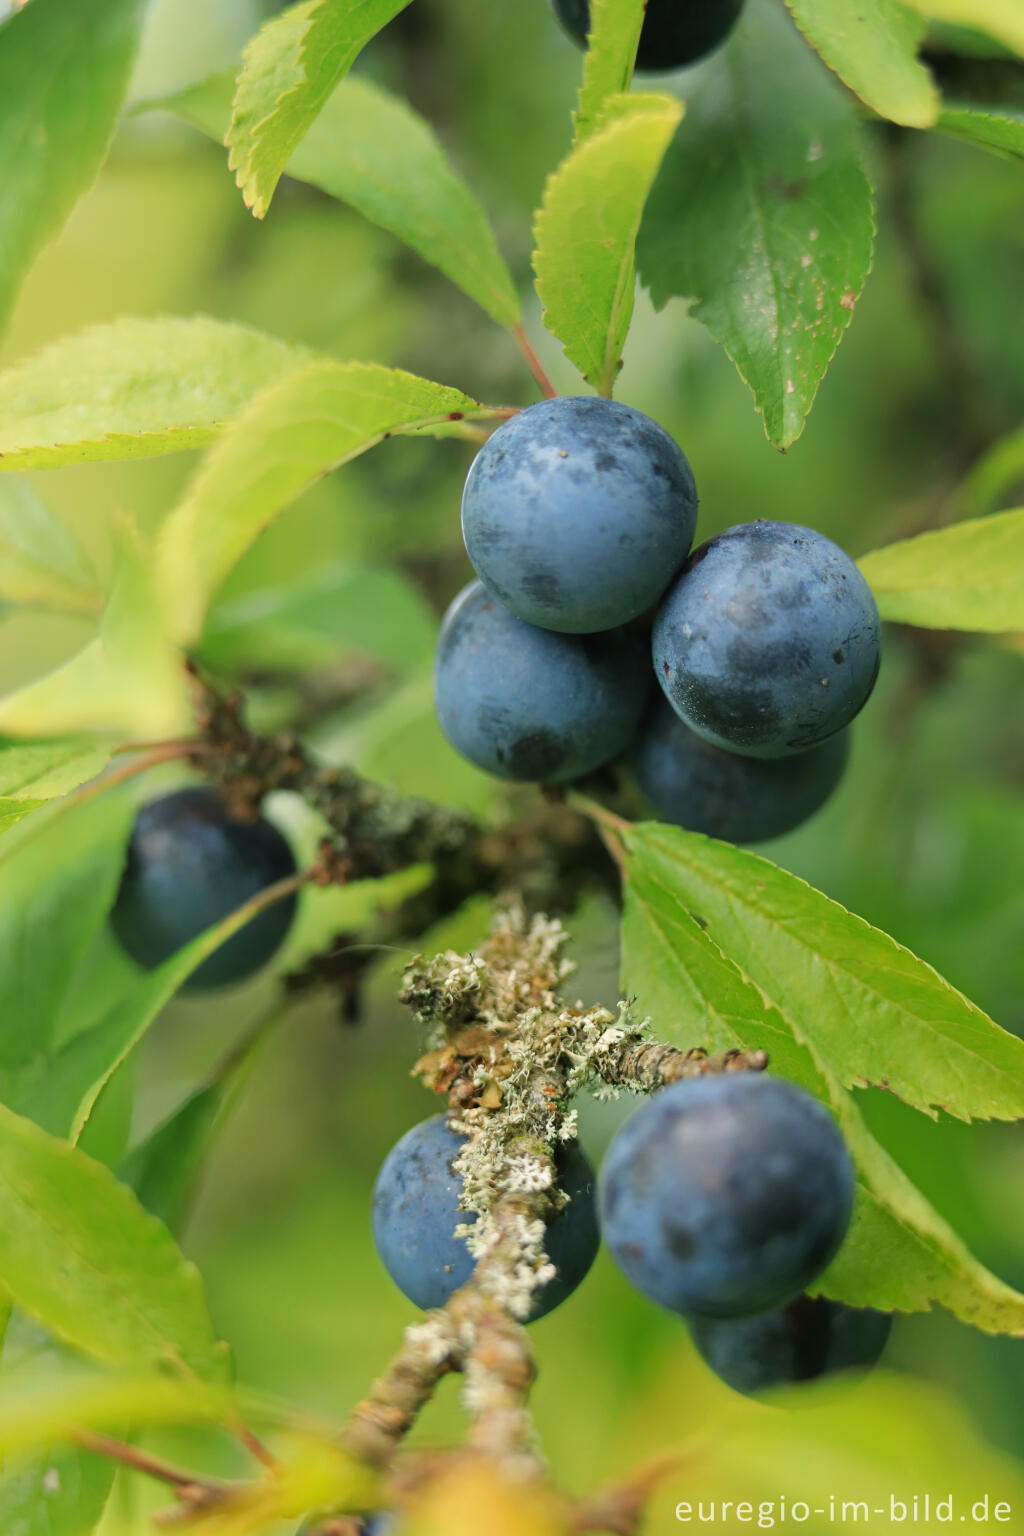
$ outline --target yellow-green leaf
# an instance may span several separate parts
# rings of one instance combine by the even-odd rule
[[[247,204],[258,218],[264,216],[287,161],[334,89],[371,38],[410,2],[406,0],[301,0],[267,22],[249,44],[238,81],[227,142],[230,152],[229,162]]]
[[[927,18],[951,23],[972,29],[987,32],[1024,57],[1024,7],[1019,0],[907,0],[908,4]]]
[[[853,6],[846,0],[785,0],[790,11],[809,42],[846,85],[880,115],[905,126],[924,128],[935,124],[939,111],[939,95],[931,74],[916,56],[927,29],[923,19],[898,0],[860,0]]]
[[[952,525],[903,540],[866,555],[859,564],[874,593],[883,618],[931,628],[997,632],[1024,629],[1024,509],[1017,509]]]
[[[314,481],[393,434],[447,428],[453,420],[495,415],[459,391],[377,364],[322,362],[299,371],[260,393],[206,458],[182,503],[169,516],[160,535],[158,572],[172,630],[183,643],[199,638],[210,600],[229,571],[270,520]]]
[[[600,127],[575,148],[548,181],[536,220],[534,264],[537,290],[544,305],[544,319],[584,378],[603,395],[611,395],[633,310],[635,286],[635,242],[648,193],[663,156],[682,115],[682,104],[674,98],[651,94],[613,96],[606,104]]]
[[[0,470],[43,468],[96,460],[141,458],[205,446],[259,389],[310,359],[309,350],[292,346],[245,326],[204,317],[162,319],[123,318],[58,341],[0,375]]]
[[[94,570],[68,529],[50,511],[27,481],[13,475],[0,479],[0,600],[13,604],[32,605],[74,612],[97,613],[102,602]]]
[[[152,563],[129,524],[122,527],[120,559],[115,583],[96,638],[61,667],[0,701],[0,730],[13,736],[32,737],[56,736],[84,730],[123,731],[140,740],[172,736],[187,729],[190,721],[189,701],[182,658],[164,633],[163,614],[154,586]]]
[[[576,140],[581,143],[598,125],[608,102],[617,94],[627,91],[631,82],[647,0],[590,0],[590,29],[578,106],[575,116]]]
[[[20,282],[39,250],[57,233],[76,201],[92,182],[105,157],[128,84],[143,7],[140,0],[32,0],[0,26],[0,329],[6,322]]]
[[[218,1343],[196,1268],[185,1260],[166,1228],[142,1209],[134,1195],[102,1164],[0,1105],[0,1277],[17,1304],[78,1350],[108,1364],[133,1367],[179,1365],[210,1381],[223,1380],[227,1364],[225,1347]]]

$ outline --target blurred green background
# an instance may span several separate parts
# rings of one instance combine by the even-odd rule
[[[958,419],[969,406],[994,439],[1024,419],[1024,355],[1015,337],[1024,249],[1021,167],[932,134],[911,136],[905,148],[918,219],[974,358],[980,385],[970,402],[944,394],[928,328],[888,215],[886,142],[871,130],[880,230],[875,269],[803,436],[785,456],[773,451],[733,366],[678,301],[657,316],[641,294],[618,394],[671,429],[692,461],[701,494],[701,536],[754,516],[781,517],[822,529],[855,555],[947,515],[957,473]],[[0,357],[6,365],[54,338],[121,314],[212,313],[349,357],[394,362],[492,400],[525,403],[535,395],[512,341],[394,241],[307,187],[285,181],[264,225],[246,214],[221,151],[163,112],[130,118],[100,180],[28,279]],[[245,1381],[342,1416],[384,1363],[413,1310],[391,1286],[372,1249],[367,1211],[374,1174],[395,1138],[435,1107],[408,1075],[418,1044],[395,995],[405,954],[382,955],[359,1028],[343,1025],[330,998],[299,1003],[257,1061],[244,1099],[218,1145],[185,1234]],[[840,793],[809,827],[762,850],[916,950],[1008,1028],[1024,1033],[1024,653],[1012,640],[921,638],[889,630],[882,684],[856,727],[853,763]],[[459,489],[472,452],[464,443],[392,443],[320,485],[268,532],[229,581],[213,655],[249,683],[258,719],[280,722],[345,695],[362,618],[397,637],[367,704],[332,706],[315,739],[408,786],[493,809],[494,788],[449,758],[432,725],[425,675],[435,611],[469,575],[458,532]],[[531,217],[546,175],[568,146],[579,61],[540,0],[419,0],[367,52],[361,66],[402,92],[430,119],[493,217],[504,251],[527,289]],[[532,1331],[540,1363],[536,1419],[557,1476],[576,1489],[635,1463],[640,1450],[682,1441],[725,1394],[694,1358],[679,1322],[644,1302],[603,1257],[580,1292]],[[1024,1288],[1024,1132],[1018,1127],[933,1123],[876,1091],[860,1096],[874,1128],[988,1266]],[[939,1314],[903,1320],[887,1357],[892,1368],[943,1382],[990,1443],[1024,1458],[1024,1342],[987,1338]],[[136,1131],[165,1114],[273,998],[271,977],[222,998],[174,1004],[152,1033],[139,1066]],[[195,461],[183,454],[128,464],[99,464],[35,475],[39,489],[107,570],[115,515],[128,508],[150,529],[173,504]],[[247,0],[161,0],[154,8],[132,95],[143,103],[229,66],[269,7]],[[0,619],[0,682],[7,686],[44,672],[83,642],[78,620],[9,613]],[[615,1004],[615,913],[595,900],[574,924],[578,995]],[[311,583],[319,597],[300,625],[247,622],[284,582]],[[416,1435],[429,1443],[452,1436],[461,1422],[456,1389],[448,1382]],[[584,1107],[583,1139],[594,1161],[629,1103]],[[534,303],[532,332],[560,389],[576,388],[572,371],[542,332]],[[674,1529],[669,1506],[686,1493],[682,1473],[658,1504],[652,1529]],[[368,588],[364,570],[392,564],[415,582]]]

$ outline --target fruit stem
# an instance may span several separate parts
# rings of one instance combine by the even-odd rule
[[[535,379],[546,397],[550,399],[557,397],[558,392],[548,375],[530,341],[524,326],[520,324],[514,328],[513,333],[521,349]]]

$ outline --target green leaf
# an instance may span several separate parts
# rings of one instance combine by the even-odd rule
[[[903,540],[868,554],[858,563],[874,592],[883,618],[931,628],[994,632],[1024,630],[1024,508],[955,524]]]
[[[168,1232],[104,1166],[0,1105],[0,1276],[18,1304],[69,1344],[88,1355],[113,1365],[183,1365],[205,1379],[222,1380],[227,1366],[225,1348],[217,1342],[197,1271],[185,1260]]]
[[[722,344],[753,393],[770,441],[782,449],[799,437],[827,367],[850,320],[871,264],[874,231],[871,192],[861,159],[855,109],[807,50],[784,15],[753,9],[742,18],[729,44],[710,64],[688,101],[687,117],[668,152],[651,195],[638,243],[639,272],[658,308],[674,296],[696,300],[692,312]]]
[[[908,4],[927,18],[948,22],[974,30],[987,32],[1024,57],[1024,9],[1018,0],[907,0]]]
[[[251,901],[191,941],[153,971],[140,974],[123,996],[116,998],[93,1024],[73,1036],[56,1054],[38,1063],[36,1072],[26,1078],[12,1105],[46,1130],[78,1141],[100,1094],[162,1010],[198,966],[255,914]]]
[[[850,1233],[819,1286],[824,1293],[852,1305],[869,1305],[881,1310],[921,1311],[932,1300],[966,1322],[988,1332],[1024,1336],[1024,1296],[997,1278],[974,1258],[964,1243],[868,1131],[853,1100],[838,1093],[831,1100],[857,1167],[857,1195]]]
[[[1018,159],[1024,159],[1024,119],[1000,113],[952,103],[945,103],[936,125],[942,132],[989,150]]]
[[[73,985],[75,970],[105,919],[119,882],[133,809],[127,796],[111,793],[49,825],[43,817],[22,833],[4,840],[0,874],[0,1066],[11,1070],[50,1052],[61,1012]]]
[[[5,169],[0,185],[0,329],[6,322],[21,280],[41,248],[57,233],[77,200],[95,179],[111,141],[137,46],[142,0],[33,0],[0,27],[0,164]]]
[[[211,598],[235,563],[276,514],[319,478],[393,434],[445,428],[454,419],[496,415],[459,391],[377,364],[321,362],[298,371],[258,395],[204,461],[185,498],[163,524],[158,554],[159,575],[174,633],[185,644],[199,637]]]
[[[198,1088],[166,1119],[128,1153],[119,1170],[119,1177],[134,1190],[143,1206],[174,1230],[180,1221],[224,1110],[230,1087],[220,1081]]]
[[[52,799],[62,796],[100,773],[109,761],[109,754],[87,738],[72,738],[43,743],[21,744],[0,740],[0,833]]]
[[[163,1374],[112,1376],[81,1370],[73,1375],[67,1372],[52,1374],[30,1383],[15,1379],[0,1384],[0,1454],[5,1456],[34,1451],[62,1438],[70,1439],[77,1428],[118,1431],[128,1424],[141,1428],[217,1421],[236,1422],[231,1398],[225,1391],[195,1379],[182,1379]],[[149,1221],[153,1231],[160,1227],[135,1207],[133,1214]],[[132,1201],[132,1197],[107,1174],[114,1187]],[[65,1152],[84,1161],[79,1153],[65,1147]]]
[[[64,1448],[48,1447],[26,1462],[21,1460],[0,1472],[0,1529],[8,1536],[86,1536],[95,1529],[107,1504],[116,1472],[116,1464],[99,1456]]]
[[[244,326],[203,317],[162,319],[124,318],[57,342],[0,375],[0,470],[50,468],[70,463],[148,457],[205,446],[259,389],[308,360],[311,354]]]
[[[210,614],[201,646],[201,657],[219,667],[264,665],[308,668],[336,660],[339,649],[371,655],[402,671],[431,659],[438,625],[434,613],[418,589],[398,571],[387,567],[351,567],[339,565],[325,568],[288,587],[259,588],[216,603]]]
[[[956,493],[956,506],[964,518],[996,510],[1024,474],[1024,427],[996,441],[976,462]]]
[[[408,0],[302,0],[267,22],[247,47],[242,71],[239,77],[227,139],[230,164],[247,205],[261,218],[265,215],[279,179],[291,155],[334,90],[370,39],[408,4]]]
[[[68,529],[53,515],[26,480],[11,476],[0,480],[0,600],[13,604],[39,606],[74,612],[98,612],[102,602],[95,573]]]
[[[703,1045],[712,1050],[764,1047],[770,1053],[771,1069],[820,1098],[837,1115],[857,1168],[857,1195],[853,1223],[839,1255],[817,1287],[848,1304],[914,1311],[940,1304],[959,1317],[989,1331],[1024,1334],[1024,1299],[975,1261],[959,1239],[868,1132],[829,1055],[830,1043],[822,1044],[813,1005],[807,1009],[776,1002],[780,987],[767,991],[715,932],[704,902],[695,906],[688,881],[678,877],[675,843],[708,841],[643,825],[626,833],[627,874],[622,939],[623,982],[645,1013],[651,1013],[657,1035],[685,1047]],[[791,966],[791,957],[784,956],[779,969]]]
[[[628,90],[632,79],[638,44],[647,0],[590,0],[590,29],[585,57],[583,78],[575,119],[576,141],[580,144],[598,126],[606,107],[613,97]]]
[[[897,0],[861,0],[853,7],[845,0],[785,0],[790,11],[809,42],[844,83],[880,115],[905,126],[927,128],[937,123],[940,98],[931,74],[916,56],[927,30],[923,19]]]
[[[880,1085],[926,1113],[939,1108],[962,1120],[1024,1118],[1024,1041],[1002,1029],[926,964],[887,935],[764,858],[734,846],[652,823],[631,831],[626,844],[647,881],[661,885],[688,912],[699,914],[709,936],[785,1017],[795,1020],[817,1058],[844,1088]]]
[[[633,310],[635,286],[634,246],[648,192],[683,109],[680,102],[662,95],[638,94],[609,98],[599,128],[577,146],[548,180],[536,220],[534,264],[537,290],[544,306],[544,320],[588,382],[603,395],[611,396]]]
[[[66,663],[0,702],[0,731],[27,737],[56,735],[86,730],[123,731],[140,740],[171,737],[188,731],[191,715],[182,658],[165,634],[163,612],[154,584],[152,564],[130,523],[120,528],[121,548],[115,584],[101,622],[99,635]]]
[[[337,88],[286,165],[287,175],[314,186],[357,209],[367,219],[397,236],[453,281],[499,323],[514,328],[520,323],[520,304],[514,281],[498,250],[487,216],[461,177],[455,171],[430,126],[405,103],[365,79],[351,77]],[[219,140],[230,102],[230,78],[217,76],[173,97],[145,105],[168,109]]]

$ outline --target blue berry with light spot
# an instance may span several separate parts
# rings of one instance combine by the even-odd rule
[[[662,1306],[689,1315],[736,1318],[785,1304],[804,1291],[834,1257],[848,1228],[853,1206],[853,1170],[845,1144],[832,1118],[819,1102],[787,1082],[748,1071],[683,1080],[665,1089],[638,1109],[613,1140],[602,1173],[602,1223],[605,1239],[616,1262],[639,1289]]]
[[[584,776],[627,749],[638,727],[651,686],[649,661],[644,644],[628,630],[585,636],[552,633],[518,619],[478,582],[473,582],[454,600],[443,621],[435,661],[435,698],[439,722],[450,743],[466,758],[500,778],[530,782],[559,783]]]
[[[655,605],[684,562],[696,530],[697,496],[690,465],[671,436],[647,416],[627,406],[598,397],[561,397],[529,406],[498,429],[478,453],[466,481],[462,505],[463,532],[470,560],[483,583],[516,617],[543,628],[573,634],[595,633],[624,625]]]
[[[655,671],[665,695],[682,720],[704,738],[732,752],[775,758],[806,750],[842,730],[864,706],[874,687],[880,664],[880,619],[872,592],[854,562],[837,545],[816,531],[791,523],[760,521],[732,527],[695,550],[660,605],[652,634]]]

